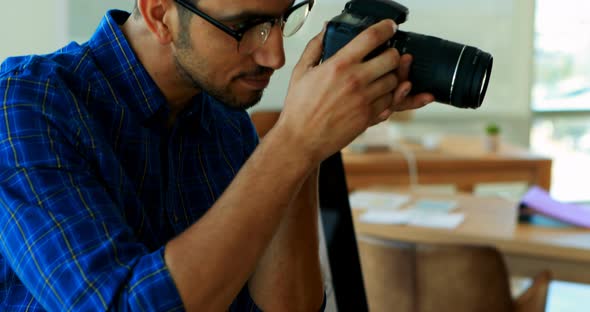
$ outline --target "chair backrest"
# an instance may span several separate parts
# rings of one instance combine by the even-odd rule
[[[280,111],[276,110],[263,110],[257,111],[252,112],[250,116],[260,138],[264,137],[268,131],[272,128],[278,119],[280,115]]]
[[[513,303],[510,290],[509,276],[501,254],[496,248],[484,246],[426,245],[417,245],[416,250],[416,275],[418,310],[422,312],[431,312],[450,311],[459,312],[466,311],[491,312],[512,311]]]
[[[509,276],[501,254],[494,247],[463,245],[439,245],[394,243],[360,235],[358,239],[365,286],[369,305],[371,311],[429,312],[433,311],[442,312],[448,311],[459,312],[465,311],[492,312],[513,311],[513,302],[510,290]]]
[[[376,239],[369,236],[361,235],[357,235],[358,245],[364,282],[369,309],[371,311],[386,311],[407,312],[416,311],[414,296],[416,291],[415,278],[415,249],[413,244],[393,242]]]

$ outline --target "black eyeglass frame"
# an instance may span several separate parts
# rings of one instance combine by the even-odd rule
[[[281,17],[258,20],[254,22],[241,27],[239,29],[235,30],[229,27],[217,20],[207,14],[199,9],[193,4],[188,1],[190,0],[174,0],[186,9],[199,16],[219,29],[231,36],[239,43],[242,39],[245,33],[252,28],[264,23],[271,22],[272,27],[280,20],[286,21],[291,13],[292,13],[299,8],[305,5],[309,5],[309,10],[311,10],[315,1],[316,0],[308,0],[295,4],[288,9]]]

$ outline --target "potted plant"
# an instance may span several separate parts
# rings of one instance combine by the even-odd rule
[[[489,123],[486,127],[485,148],[488,152],[496,152],[499,150],[500,140],[500,128],[498,124],[494,123]]]

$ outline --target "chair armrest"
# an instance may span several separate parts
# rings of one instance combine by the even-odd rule
[[[544,312],[547,300],[549,285],[552,276],[550,271],[546,270],[541,272],[535,276],[531,285],[522,295],[515,299],[514,304],[514,312]]]

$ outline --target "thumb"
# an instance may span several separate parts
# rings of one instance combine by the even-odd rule
[[[300,60],[294,68],[293,73],[293,78],[298,79],[306,72],[310,69],[318,65],[320,61],[322,56],[323,46],[323,40],[327,25],[327,22],[324,27],[320,33],[310,40],[301,56]]]

